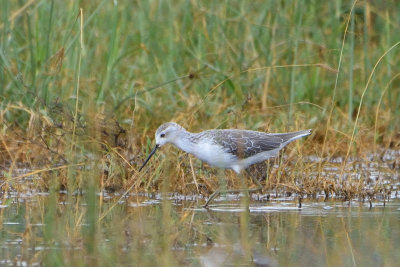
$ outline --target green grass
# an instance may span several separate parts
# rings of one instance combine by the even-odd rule
[[[35,111],[46,111],[57,101],[74,110],[79,56],[82,52],[80,76],[81,97],[78,110],[85,115],[92,107],[125,121],[134,115],[136,132],[148,128],[152,129],[164,121],[175,119],[193,108],[197,112],[189,115],[184,123],[195,122],[195,129],[221,126],[219,122],[225,122],[223,126],[239,125],[247,128],[274,129],[294,128],[295,122],[275,115],[267,107],[288,105],[278,111],[288,116],[298,114],[294,117],[306,127],[312,116],[318,116],[315,125],[326,120],[313,106],[295,103],[310,102],[329,110],[335,74],[317,66],[293,68],[289,66],[271,70],[266,84],[267,71],[262,69],[240,74],[244,70],[268,66],[319,63],[337,68],[344,28],[351,5],[343,3],[338,7],[335,2],[323,5],[315,1],[295,4],[268,2],[253,4],[232,1],[223,3],[188,1],[177,2],[161,1],[126,2],[118,1],[115,5],[106,1],[83,3],[83,49],[80,42],[79,2],[64,3],[51,1],[35,1],[15,18],[11,15],[22,6],[3,0],[1,52],[3,109],[9,103],[21,102]],[[357,105],[364,85],[374,63],[396,40],[390,41],[398,32],[394,3],[389,2],[384,10],[369,4],[367,16],[363,2],[356,5],[356,18],[352,20],[348,40],[344,45],[343,64],[349,66],[341,70],[336,108],[352,113],[352,102]],[[381,89],[390,78],[387,72],[396,73],[396,60],[399,54],[396,48],[374,76],[364,109],[374,108]],[[61,67],[56,68],[53,57],[60,48],[66,49]],[[399,95],[391,90],[394,98],[384,100],[393,111],[398,107]],[[8,121],[26,122],[28,115],[8,113]],[[209,91],[227,77],[232,77],[209,95]],[[226,114],[227,108],[240,117],[235,121]],[[136,93],[149,88],[154,89],[135,98]],[[247,107],[242,105],[250,94],[252,101]],[[342,123],[343,127],[352,125],[351,117],[349,123]],[[195,74],[194,80],[186,77],[191,73]],[[368,122],[368,111],[363,117]],[[267,85],[268,94],[262,93]],[[131,114],[136,104],[135,114]]]
[[[352,11],[352,2],[346,1],[127,1],[56,1],[52,0],[22,1],[0,0],[0,165],[6,166],[9,177],[20,162],[34,169],[42,169],[41,179],[33,186],[51,192],[47,203],[43,205],[39,221],[47,223],[42,236],[48,242],[58,243],[65,238],[83,247],[87,257],[82,261],[66,248],[45,254],[44,262],[56,265],[63,263],[96,264],[96,257],[103,256],[109,263],[119,257],[116,251],[105,253],[110,247],[97,246],[102,237],[100,218],[111,225],[125,213],[112,209],[109,214],[95,193],[100,189],[139,190],[151,192],[168,191],[196,192],[192,189],[185,191],[195,174],[200,182],[212,188],[218,187],[212,170],[200,168],[198,161],[193,161],[196,172],[192,173],[188,158],[174,149],[153,159],[151,171],[138,174],[137,169],[150,149],[155,129],[163,122],[175,121],[193,131],[215,128],[240,128],[276,132],[313,128],[314,134],[302,145],[293,146],[294,173],[311,172],[315,166],[304,165],[301,156],[312,154],[324,157],[369,152],[373,149],[398,145],[400,119],[399,60],[400,19],[397,1],[358,1]],[[72,193],[81,190],[86,192],[82,198],[88,205],[86,209],[67,210],[60,220],[52,220],[61,209],[55,203],[60,188],[66,188],[69,193],[66,201],[79,205],[79,199],[72,197]],[[159,264],[176,264],[168,248],[175,239],[173,234],[158,236],[152,231],[152,253],[160,255]],[[177,217],[169,220],[173,211],[168,202],[154,216],[167,222],[159,233],[174,233]],[[284,177],[283,167],[270,180],[295,184],[298,176]],[[151,255],[141,260],[134,259],[138,265],[150,263]],[[230,180],[226,186],[237,186],[239,182]],[[6,192],[11,180],[1,188]],[[49,170],[60,163],[63,168]],[[71,256],[71,262],[64,261],[65,256]]]

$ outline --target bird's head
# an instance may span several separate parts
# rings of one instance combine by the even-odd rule
[[[181,132],[185,130],[179,125],[173,122],[169,122],[161,125],[157,130],[155,134],[155,136],[156,146],[161,147],[166,144],[169,143],[174,143],[179,136],[180,131]]]
[[[143,164],[140,168],[139,171],[143,170],[142,169],[159,148],[168,143],[170,143],[174,144],[179,137],[180,132],[181,133],[186,131],[186,130],[179,125],[173,122],[170,122],[160,125],[155,134],[155,137],[156,145],[148,156]]]

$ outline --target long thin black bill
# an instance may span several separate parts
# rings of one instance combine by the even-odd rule
[[[156,145],[148,156],[143,164],[140,168],[139,171],[140,172],[150,159],[155,153],[159,147],[160,146]]]

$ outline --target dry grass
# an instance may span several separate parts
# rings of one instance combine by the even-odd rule
[[[76,127],[76,134],[79,138],[76,146],[81,149],[80,155],[72,160],[68,151],[68,141],[72,137],[73,120],[59,109],[55,117],[41,115],[21,106],[11,106],[5,111],[22,110],[30,114],[29,125],[24,132],[17,126],[7,125],[1,136],[1,160],[3,167],[8,169],[6,180],[2,183],[3,189],[11,184],[15,185],[15,181],[31,175],[36,175],[40,178],[33,186],[38,190],[48,190],[50,186],[49,180],[54,172],[58,173],[58,183],[61,189],[68,188],[68,170],[73,166],[77,177],[74,181],[73,188],[84,188],[88,184],[79,173],[93,168],[99,173],[97,190],[115,191],[156,192],[162,190],[163,181],[167,180],[167,192],[177,192],[187,195],[200,193],[207,195],[219,188],[222,176],[228,188],[241,188],[240,178],[233,172],[228,170],[223,172],[211,168],[194,157],[174,148],[165,148],[157,154],[143,172],[139,173],[138,169],[147,153],[145,143],[153,136],[154,128],[145,133],[112,119],[97,115],[95,119],[88,121],[82,117]],[[277,194],[315,197],[325,194],[326,198],[337,197],[344,199],[362,199],[390,195],[391,184],[383,185],[380,180],[372,188],[368,186],[370,178],[368,170],[358,169],[360,175],[355,180],[347,177],[355,172],[350,167],[359,164],[370,164],[365,155],[372,153],[371,146],[376,138],[370,128],[359,128],[352,154],[357,159],[350,162],[344,162],[350,136],[343,133],[334,131],[327,137],[326,154],[324,158],[319,158],[323,143],[325,128],[315,128],[312,135],[289,146],[280,157],[272,160],[268,163],[258,164],[244,174],[247,178],[252,175],[258,178],[264,186],[264,191],[272,195]],[[389,148],[399,150],[399,136],[394,133],[387,135],[382,132],[374,161],[381,162],[379,153],[383,153]],[[327,173],[324,168],[346,169],[345,173]],[[399,164],[398,159],[388,163],[395,170]],[[188,125],[196,129],[201,129],[194,121]],[[21,168],[27,169],[27,174],[17,175]],[[309,156],[318,157],[318,162],[310,162]],[[385,129],[385,123],[382,119],[378,130]],[[331,163],[334,158],[342,160],[338,163]],[[251,180],[247,179],[250,188],[254,186]]]

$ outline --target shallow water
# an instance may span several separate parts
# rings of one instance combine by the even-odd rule
[[[380,160],[376,160],[376,155],[369,155],[364,159],[349,159],[344,179],[356,180],[362,178],[363,188],[369,190],[378,185],[385,185],[386,191],[377,191],[375,195],[349,201],[335,199],[344,197],[331,194],[329,201],[324,201],[324,191],[312,195],[302,194],[302,205],[299,209],[299,196],[282,191],[273,191],[263,194],[254,194],[249,198],[239,194],[229,194],[217,197],[206,210],[202,207],[206,200],[200,195],[181,195],[174,193],[163,193],[148,194],[117,192],[113,193],[92,191],[76,192],[69,194],[65,191],[37,192],[36,184],[42,182],[39,176],[29,176],[16,180],[0,179],[2,186],[7,184],[9,190],[0,194],[0,266],[39,266],[43,265],[110,266],[174,266],[178,265],[203,266],[382,266],[398,266],[400,259],[398,248],[400,241],[400,151],[388,150],[381,153]],[[341,171],[342,158],[328,160],[323,170],[323,177],[338,179]],[[322,159],[315,157],[307,157],[306,162],[317,163]],[[19,175],[31,171],[23,168],[15,170]],[[307,174],[312,178],[318,175],[312,171]]]
[[[320,203],[316,202],[304,203],[302,208],[298,209],[296,203],[282,203],[254,204],[249,207],[250,212],[248,234],[252,243],[252,254],[256,257],[260,257],[282,266],[294,265],[303,266],[314,266],[335,265],[350,266],[354,265],[371,266],[395,265],[400,261],[400,256],[395,248],[400,243],[400,202],[396,201],[383,207],[383,203],[375,203],[374,207],[370,209],[368,205],[360,203],[325,202]],[[227,226],[231,228],[232,232],[239,231],[238,222],[234,220],[239,214],[233,215],[241,210],[236,204],[212,208],[210,213],[224,223],[222,231],[226,231]],[[231,241],[235,244],[235,240]]]
[[[258,266],[319,266],[330,265],[353,266],[396,266],[400,261],[400,255],[397,248],[400,243],[400,200],[396,199],[386,202],[374,201],[371,208],[368,202],[342,202],[304,201],[301,209],[295,201],[276,200],[266,201],[250,201],[248,209],[243,202],[245,198],[235,195],[218,198],[207,210],[200,206],[205,202],[199,197],[186,197],[175,194],[164,197],[156,195],[151,198],[147,195],[141,196],[133,194],[121,200],[114,196],[101,194],[109,202],[103,202],[102,211],[108,210],[113,203],[119,202],[97,226],[96,242],[99,252],[106,251],[111,259],[116,256],[117,263],[125,265],[153,265],[155,256],[163,263],[199,266],[253,265]],[[1,205],[0,265],[18,266],[39,265],[49,262],[49,256],[60,253],[64,257],[85,257],[88,252],[83,237],[86,230],[90,231],[90,222],[81,220],[73,220],[86,212],[87,203],[75,195],[68,199],[67,194],[58,194],[55,208],[57,216],[48,221],[45,216],[50,216],[46,206],[52,198],[48,193],[15,195]]]

